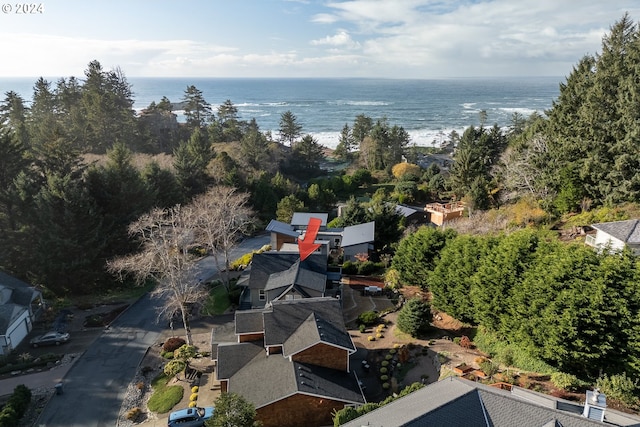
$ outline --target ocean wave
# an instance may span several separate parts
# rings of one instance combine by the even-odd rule
[[[511,114],[516,113],[517,113],[521,114],[525,116],[529,116],[535,112],[539,112],[537,110],[529,108],[519,107],[502,107],[498,110],[504,111]]]
[[[449,139],[449,136],[453,130],[460,135],[464,132],[464,128],[452,128],[440,129],[422,128],[424,129],[409,130],[407,131],[410,137],[409,147],[414,144],[421,147],[437,147],[443,142]],[[327,131],[325,132],[310,132],[309,134],[315,138],[318,142],[321,145],[328,148],[335,149],[340,141],[340,132],[333,132]],[[277,130],[271,132],[275,135],[277,134]]]
[[[329,101],[330,104],[340,105],[357,106],[383,106],[392,105],[392,103],[383,101],[365,101],[343,100],[337,100],[335,101]]]
[[[478,103],[473,102],[471,103],[465,103],[459,104],[465,109],[472,109],[476,110],[477,109],[473,107]]]

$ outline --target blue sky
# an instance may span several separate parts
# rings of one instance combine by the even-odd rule
[[[504,76],[566,76],[583,55],[599,53],[603,34],[628,11],[633,21],[640,21],[640,2],[636,0],[618,0],[611,2],[600,0],[327,0],[43,0],[43,13],[17,14],[16,3],[5,2],[0,17],[0,77],[39,77],[81,76],[91,60],[98,59],[105,69],[120,67],[126,76],[193,77],[349,77],[428,78]]]

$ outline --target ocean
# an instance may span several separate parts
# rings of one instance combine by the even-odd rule
[[[480,125],[480,111],[485,110],[487,114],[486,126],[497,124],[501,127],[508,127],[512,116],[516,111],[526,117],[535,112],[543,114],[559,95],[559,86],[565,79],[561,77],[529,77],[423,80],[342,78],[320,79],[285,79],[183,78],[126,78],[132,86],[135,110],[140,111],[153,101],[158,102],[165,95],[172,103],[181,101],[187,87],[193,85],[199,89],[215,114],[218,106],[229,100],[237,107],[241,119],[248,120],[255,118],[262,131],[270,131],[277,137],[281,114],[289,110],[296,116],[304,134],[311,134],[324,146],[335,148],[341,131],[345,124],[352,126],[357,115],[363,114],[375,120],[386,118],[390,126],[400,125],[411,135],[411,143],[420,146],[438,145],[453,130],[462,133],[466,127]],[[33,93],[34,78],[0,78],[1,100],[7,91],[12,90],[21,95],[28,105]],[[56,78],[48,79],[55,88]]]

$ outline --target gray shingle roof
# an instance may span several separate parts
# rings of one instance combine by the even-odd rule
[[[265,342],[265,346],[278,345],[282,345],[299,327],[304,322],[308,319],[310,314],[314,313],[318,319],[320,318],[327,322],[340,331],[351,341],[350,337],[347,332],[343,320],[340,303],[337,299],[326,297],[328,298],[313,298],[301,299],[290,301],[273,301],[270,308],[264,312]]]
[[[263,310],[240,310],[235,312],[235,334],[243,334],[260,332],[264,331],[263,316]]]
[[[592,227],[602,231],[617,239],[629,244],[640,244],[640,220],[636,219],[620,221],[593,224]]]
[[[228,391],[238,393],[255,405],[257,409],[295,394],[302,393],[328,398],[353,404],[363,404],[364,400],[354,374],[331,369],[293,362],[279,354],[268,356],[264,353],[255,356],[244,367],[229,378]]]
[[[291,268],[294,264],[300,260],[299,253],[284,253],[283,252],[265,252],[258,254],[254,254],[252,260],[250,267],[250,274],[248,282],[245,285],[252,289],[264,289],[269,278],[272,274],[285,271]],[[319,254],[313,254],[300,263],[301,268],[322,274],[326,274],[327,266],[326,256]]]
[[[348,334],[344,330],[340,330],[330,323],[317,316],[315,313],[311,313],[306,320],[302,322],[299,326],[289,337],[284,343],[283,348],[283,355],[286,357],[290,356],[319,343],[323,343],[342,348],[351,353],[355,353],[355,348],[353,343]]]
[[[299,254],[289,254],[265,252],[258,254],[254,254],[251,263],[251,268],[248,287],[252,289],[264,289],[264,288],[271,274],[288,270],[299,258]]]
[[[217,347],[218,353],[217,357],[218,361],[217,370],[217,375],[218,379],[228,379],[244,368],[250,361],[258,355],[266,353],[261,342],[245,342],[243,343],[219,343]]]
[[[302,267],[299,261],[297,261],[288,269],[284,271],[271,274],[267,280],[264,290],[270,290],[296,285],[302,288],[308,288],[320,292],[324,292],[326,285],[326,275],[315,272]]]
[[[343,234],[341,245],[342,247],[346,247],[364,243],[374,242],[375,222],[372,221],[367,223],[344,227]]]
[[[585,418],[581,414],[581,405],[532,392],[514,393],[473,382],[456,378],[448,378],[432,384],[343,425],[343,427],[359,427],[365,425],[372,427],[382,427],[471,426],[510,427],[514,426],[525,427],[541,427],[559,425],[565,427],[575,427],[604,426],[605,424]],[[640,420],[629,417],[624,421],[622,415],[611,413],[610,424],[615,417],[616,425],[640,425]]]

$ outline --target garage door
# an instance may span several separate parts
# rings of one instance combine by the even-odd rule
[[[12,349],[16,348],[21,342],[28,334],[27,319],[23,317],[16,323],[14,323],[14,329],[7,334],[10,340],[10,344]]]

